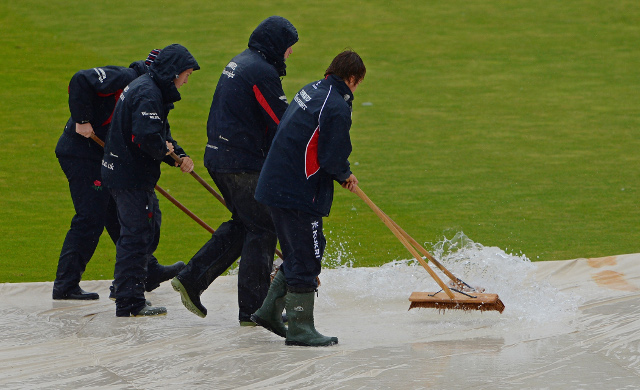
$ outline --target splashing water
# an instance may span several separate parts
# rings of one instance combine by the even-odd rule
[[[433,246],[433,256],[452,273],[473,287],[483,287],[486,293],[497,293],[507,308],[501,316],[518,321],[544,322],[557,320],[577,312],[578,299],[559,290],[546,281],[535,280],[535,272],[538,266],[523,255],[509,254],[497,247],[486,247],[469,239],[464,233],[460,232],[450,239],[445,238]],[[346,265],[322,274],[323,288],[330,296],[347,295],[357,304],[372,305],[393,299],[407,306],[407,297],[414,291],[436,292],[440,290],[439,286],[415,259],[394,261],[377,268],[352,268]],[[429,264],[446,284],[450,280],[433,264]],[[328,304],[337,304],[337,299],[325,298]]]
[[[546,281],[535,280],[536,263],[532,263],[525,255],[519,255],[509,254],[497,247],[486,247],[469,239],[464,233],[459,232],[451,239],[444,239],[434,245],[434,255],[448,269],[455,275],[472,286],[480,286],[486,289],[486,293],[497,293],[508,309],[510,316],[516,316],[519,320],[540,321],[547,321],[576,312],[578,305],[578,299],[568,294],[563,293]]]
[[[327,239],[327,243],[324,255],[322,261],[322,266],[326,268],[332,268],[353,267],[354,261],[354,256],[349,247],[350,239],[334,234],[330,230]]]

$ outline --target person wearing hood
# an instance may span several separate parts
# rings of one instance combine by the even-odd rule
[[[180,293],[183,304],[190,311],[204,318],[208,312],[199,299],[202,292],[240,257],[238,276],[238,300],[240,325],[254,325],[249,316],[260,307],[268,290],[277,238],[268,209],[254,199],[255,187],[280,119],[288,106],[280,78],[286,75],[286,60],[292,52],[292,47],[298,40],[297,30],[287,19],[274,15],[262,21],[251,34],[247,49],[231,59],[222,72],[214,93],[207,123],[208,142],[205,151],[204,163],[210,175],[222,194],[227,207],[232,212],[231,219],[220,226],[205,245],[193,256],[187,265],[172,281],[173,288]]]
[[[257,324],[286,339],[286,345],[311,346],[327,346],[339,343],[337,338],[324,336],[314,328],[314,298],[318,288],[317,278],[321,271],[321,263],[326,243],[323,233],[323,217],[328,217],[333,200],[334,182],[353,192],[357,189],[358,181],[351,171],[348,158],[352,150],[350,135],[353,94],[366,75],[366,68],[360,56],[352,50],[346,50],[336,56],[325,72],[325,78],[306,85],[295,95],[292,103],[283,116],[257,185],[255,198],[270,208],[283,254],[284,260],[272,283],[263,305],[251,318]],[[285,307],[288,319],[288,329],[282,321],[282,312]]]
[[[163,48],[149,68],[149,72],[137,78],[126,87],[120,96],[113,115],[111,129],[108,134],[102,161],[102,172],[103,183],[109,190],[115,201],[120,227],[120,237],[116,245],[116,260],[114,274],[114,294],[116,302],[116,317],[166,315],[165,307],[147,306],[144,294],[149,262],[158,245],[160,234],[161,214],[154,188],[160,176],[160,166],[162,162],[178,166],[170,155],[173,151],[183,159],[180,168],[183,172],[192,172],[194,163],[172,137],[168,120],[168,113],[181,98],[178,88],[185,84],[193,71],[200,69],[196,60],[183,45],[174,44]]]
[[[103,189],[101,172],[102,147],[89,138],[93,135],[104,141],[110,128],[112,116],[117,101],[124,88],[132,81],[141,75],[147,73],[149,65],[153,62],[160,50],[152,50],[146,60],[134,61],[129,67],[113,66],[106,66],[77,71],[72,78],[68,86],[70,117],[56,146],[55,153],[68,182],[75,213],[63,244],[58,263],[56,277],[53,286],[52,298],[56,300],[92,300],[99,299],[99,294],[82,290],[78,284],[98,244],[100,236],[105,228],[115,245],[119,237],[120,229],[114,203],[108,191]],[[159,286],[160,282],[171,279],[185,264],[180,262],[168,267],[160,265],[156,258],[151,258],[149,266],[149,286]]]

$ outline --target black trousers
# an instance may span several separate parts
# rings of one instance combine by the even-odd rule
[[[60,254],[53,290],[55,295],[62,295],[70,292],[77,288],[88,263],[95,251],[102,233],[106,229],[114,243],[118,240],[120,227],[114,202],[108,190],[103,187],[101,181],[101,165],[99,161],[84,159],[59,157],[58,161],[69,182],[69,188],[75,211],[69,230],[66,235]]]
[[[326,240],[323,233],[323,218],[299,210],[270,207],[271,213],[274,222],[284,259],[281,269],[284,273],[288,286],[303,288],[317,288],[317,278],[321,271],[321,263],[326,245]]]
[[[117,206],[118,216],[121,227],[120,236],[116,244],[116,260],[114,274],[114,282],[117,316],[127,316],[138,313],[145,306],[145,287],[144,282],[147,276],[148,264],[159,243],[161,222],[161,213],[155,192],[151,190],[110,189]]]
[[[261,307],[270,285],[270,276],[277,239],[268,208],[255,200],[254,195],[259,175],[257,172],[245,173],[219,173],[210,170],[209,173],[222,195],[232,215],[231,219],[221,224],[211,238],[193,257],[180,274],[180,278],[201,292],[207,289],[210,284],[230,267],[240,256],[241,260],[238,267],[238,300],[240,321],[249,321],[252,314]]]

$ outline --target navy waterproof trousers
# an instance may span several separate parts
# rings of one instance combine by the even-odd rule
[[[277,239],[268,208],[255,200],[254,195],[259,173],[218,173],[210,170],[209,173],[221,193],[232,216],[230,220],[223,223],[215,232],[207,243],[194,255],[180,275],[181,280],[187,283],[200,292],[204,291],[215,279],[223,273],[240,257],[238,268],[238,300],[240,321],[250,321],[250,316],[261,307],[270,285],[270,276]]]
[[[323,233],[323,218],[299,210],[271,207],[270,210],[282,251],[284,259],[281,269],[284,273],[288,286],[303,289],[317,288],[317,278],[321,271],[321,263],[326,245],[326,240]]]
[[[69,230],[66,235],[60,254],[53,290],[53,296],[62,296],[73,291],[79,287],[79,283],[89,261],[95,252],[99,239],[105,228],[114,242],[118,240],[120,228],[114,202],[108,190],[103,187],[101,181],[101,166],[100,161],[76,158],[69,158],[59,157],[58,161],[69,182],[69,187],[75,211]]]
[[[120,236],[116,244],[116,260],[114,274],[114,284],[116,303],[116,316],[126,316],[137,314],[145,305],[145,282],[148,264],[159,243],[161,220],[161,214],[156,193],[152,190],[111,189],[111,193],[117,206],[118,216],[121,227]]]

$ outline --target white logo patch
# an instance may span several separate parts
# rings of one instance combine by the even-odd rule
[[[149,117],[149,119],[158,120],[160,120],[161,119],[158,114],[154,112],[152,113],[147,112],[143,111],[141,114],[142,116]]]
[[[113,171],[114,169],[114,164],[112,163],[107,163],[106,161],[102,160],[102,166],[103,166],[108,169]]]
[[[96,73],[98,74],[98,78],[101,84],[102,83],[103,83],[107,76],[105,72],[102,68],[93,68]]]

